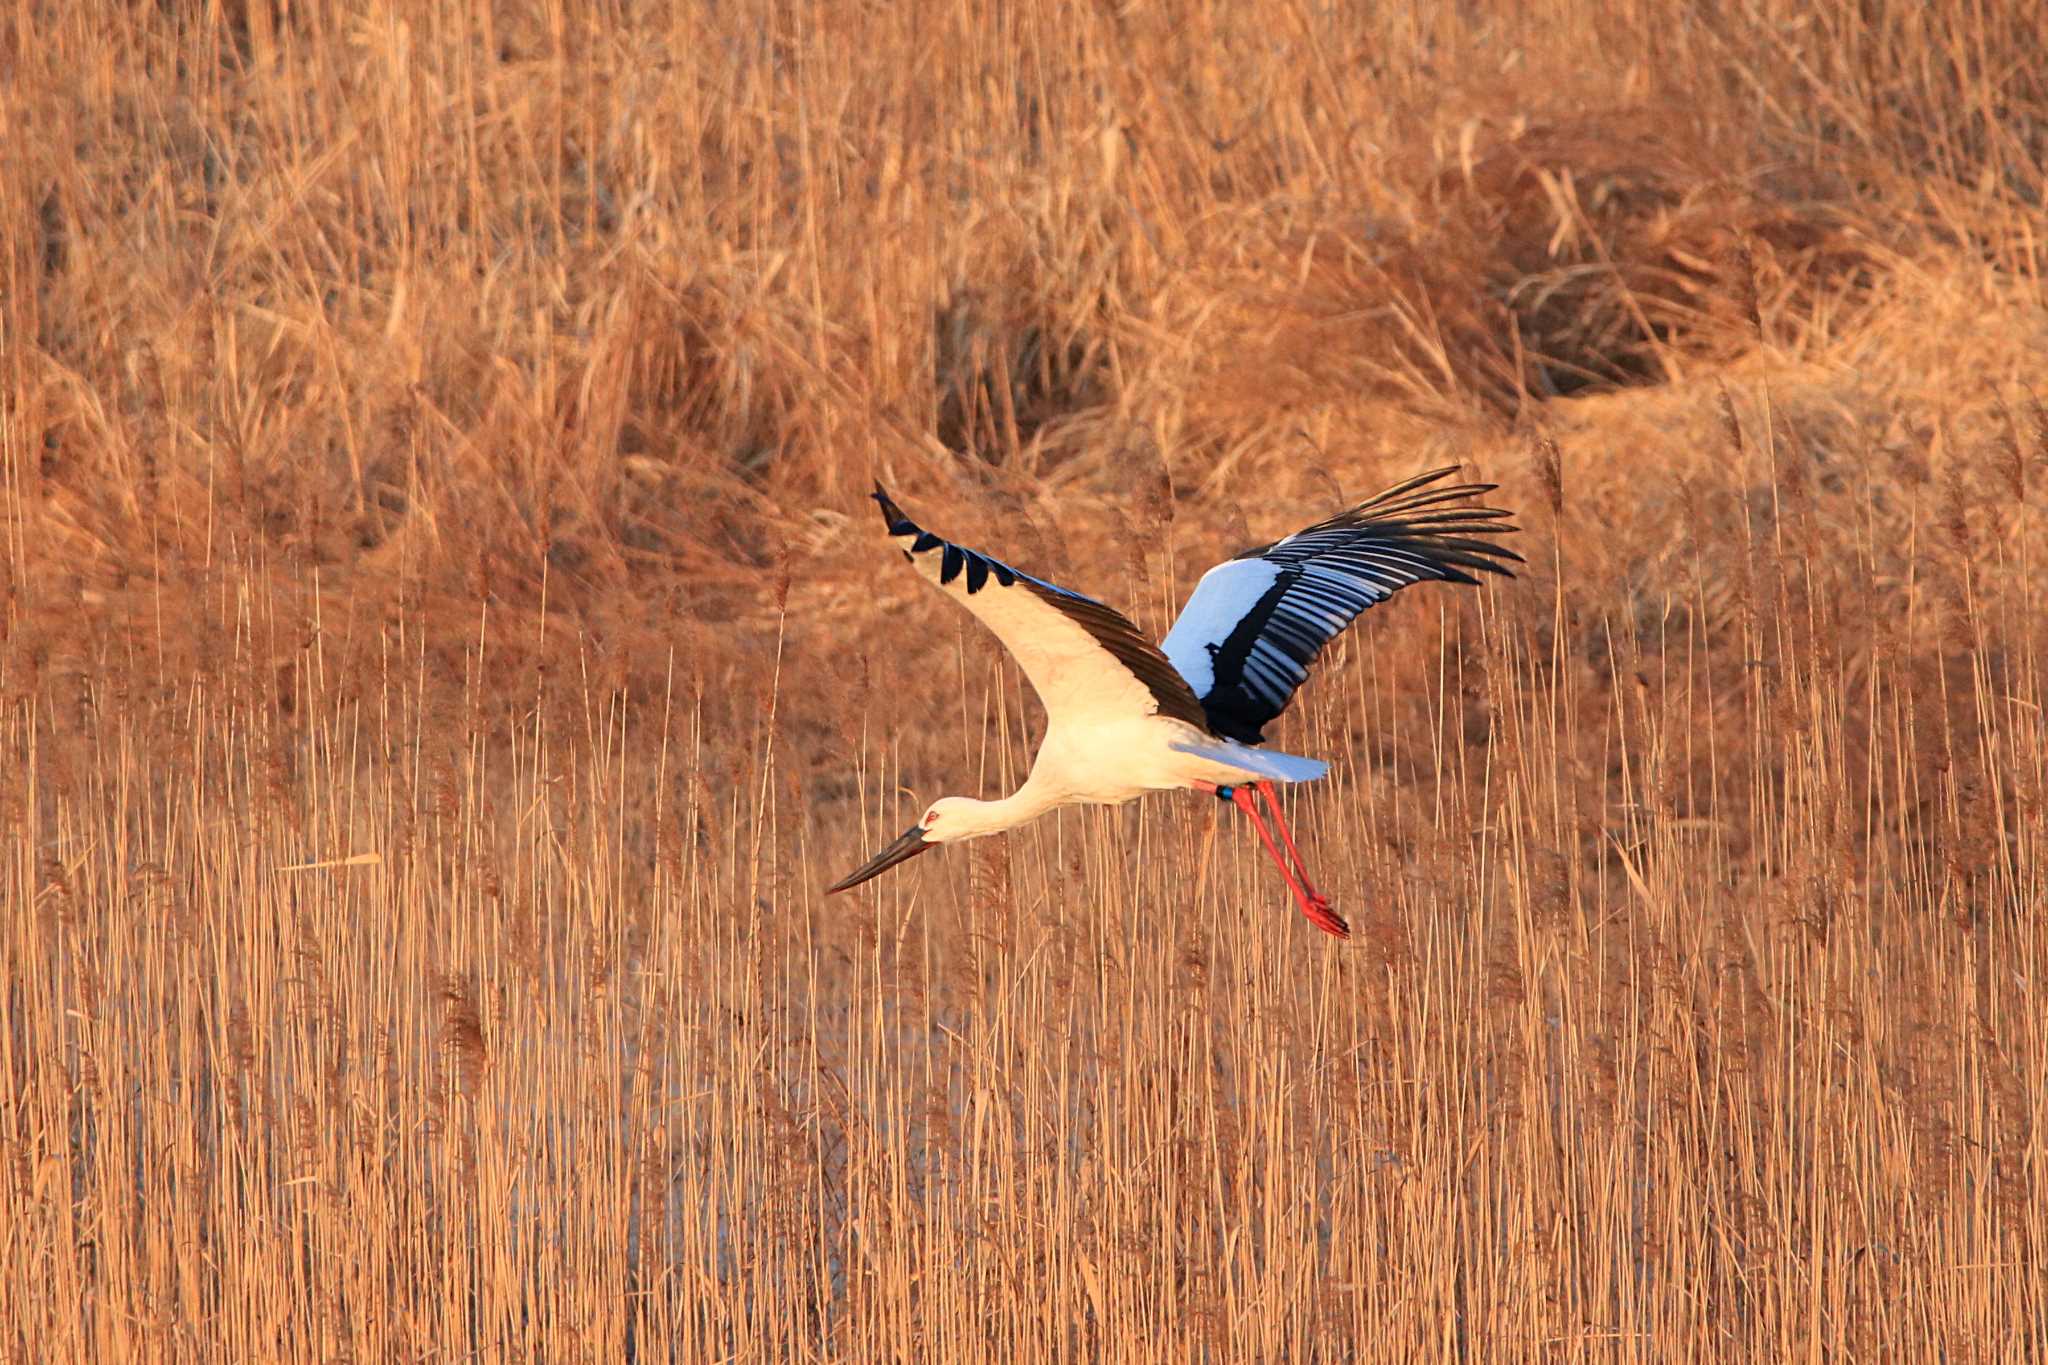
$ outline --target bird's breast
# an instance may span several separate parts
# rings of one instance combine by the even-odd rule
[[[1034,765],[1032,779],[1059,791],[1067,802],[1116,805],[1152,791],[1182,789],[1204,774],[1193,770],[1202,763],[1173,748],[1174,741],[1192,730],[1183,723],[1155,715],[1084,725],[1056,726],[1049,732]]]

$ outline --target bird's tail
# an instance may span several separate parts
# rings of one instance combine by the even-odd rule
[[[1224,739],[1179,741],[1171,745],[1175,749],[1239,768],[1260,778],[1289,783],[1313,781],[1327,775],[1328,764],[1320,760],[1255,748]]]

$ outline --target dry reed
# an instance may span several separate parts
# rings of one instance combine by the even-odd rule
[[[2042,560],[2048,12],[2031,3],[1447,6],[232,4],[18,6],[0,30],[0,966],[0,1355],[10,1359],[2027,1360],[2048,1320],[2048,965]],[[1028,762],[1039,713],[1014,667],[889,556],[859,495],[879,471],[949,533],[1164,621],[1203,564],[1408,472],[1453,460],[1499,481],[1526,525],[1527,573],[1485,593],[1407,593],[1336,648],[1277,743],[1333,759],[1333,779],[1289,798],[1355,943],[1307,931],[1228,812],[1188,799],[1070,813],[825,902],[817,890],[935,793],[1007,790]]]

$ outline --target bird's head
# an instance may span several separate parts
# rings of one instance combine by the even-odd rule
[[[993,819],[991,808],[997,804],[964,797],[942,797],[933,802],[918,824],[928,843],[950,843],[997,832],[1008,825]]]
[[[827,889],[827,895],[850,889],[911,858],[941,844],[955,842],[995,832],[1006,826],[991,817],[990,808],[996,804],[962,797],[945,797],[934,801],[918,823],[876,854],[858,869]]]

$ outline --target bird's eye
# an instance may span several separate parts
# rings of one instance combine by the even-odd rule
[[[925,828],[929,828],[936,823],[938,817],[938,813],[935,809],[927,812],[922,822]]]

